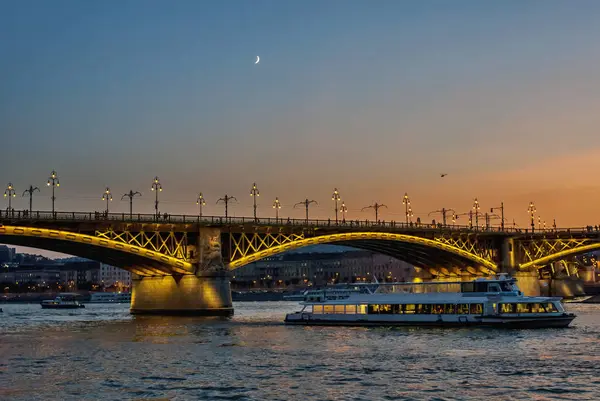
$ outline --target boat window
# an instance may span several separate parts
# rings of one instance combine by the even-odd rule
[[[510,292],[512,291],[512,287],[509,282],[501,282],[500,285],[502,291],[505,292]]]
[[[491,283],[489,286],[488,292],[500,292],[500,285],[499,287],[498,283]]]
[[[416,309],[415,306],[415,304],[406,304],[408,305],[404,305],[404,313],[409,314],[414,314]]]
[[[483,305],[481,304],[470,304],[470,314],[482,314],[483,312]]]
[[[456,305],[452,304],[446,304],[444,309],[444,313],[449,314],[455,314],[456,312]]]
[[[345,312],[345,305],[334,305],[334,309],[335,313],[340,314],[344,314]]]
[[[432,305],[430,304],[422,304],[419,309],[419,313],[424,314],[431,314],[432,309]]]
[[[334,313],[334,305],[324,305],[324,313],[326,314],[330,314]]]
[[[357,308],[357,314],[366,314],[367,312],[367,305],[363,305],[358,305]]]
[[[475,292],[488,292],[488,283],[486,282],[476,282],[475,285]]]
[[[474,284],[475,283],[470,282],[468,283],[462,283],[461,286],[461,290],[463,293],[474,292],[475,289]]]
[[[499,305],[499,313],[516,313],[517,311],[517,304],[515,303],[502,303],[500,304]]]
[[[460,314],[469,314],[469,304],[459,304],[458,307],[457,313]]]
[[[440,314],[444,313],[444,305],[442,304],[435,304],[433,307],[433,311],[432,313],[436,314]]]
[[[323,314],[323,305],[313,305],[313,314]]]
[[[355,314],[356,312],[356,305],[346,305],[345,313],[348,314]]]

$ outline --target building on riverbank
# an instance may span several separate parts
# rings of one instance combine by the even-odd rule
[[[322,285],[343,282],[371,282],[375,276],[379,281],[408,281],[413,277],[414,271],[413,266],[405,262],[383,255],[361,250],[356,251],[321,253],[292,253],[277,255],[263,259],[240,268],[233,272],[232,283],[232,288],[262,288],[285,287],[291,285]]]

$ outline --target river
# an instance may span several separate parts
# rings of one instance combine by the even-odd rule
[[[361,328],[284,326],[282,322],[285,313],[298,309],[296,302],[234,302],[235,314],[233,318],[151,317],[130,316],[127,305],[89,304],[82,310],[43,310],[36,304],[4,304],[0,320],[0,400],[11,400],[314,400],[584,400],[598,399],[600,385],[600,305],[568,304],[567,309],[579,315],[569,329],[517,330],[413,328]]]

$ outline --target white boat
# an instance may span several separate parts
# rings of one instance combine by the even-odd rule
[[[41,305],[42,309],[72,309],[83,308],[86,306],[78,302],[74,297],[70,296],[66,296],[58,296],[53,300],[42,300]]]
[[[118,293],[106,292],[98,292],[92,294],[89,303],[131,303],[131,293],[127,292]]]
[[[566,312],[558,297],[532,297],[524,296],[517,286],[515,279],[503,275],[495,279],[480,279],[468,282],[420,283],[380,283],[374,291],[369,290],[364,293],[354,293],[344,299],[332,300],[322,296],[300,303],[304,307],[298,312],[286,314],[285,324],[316,325],[391,326],[481,326],[519,328],[567,327],[576,316]]]

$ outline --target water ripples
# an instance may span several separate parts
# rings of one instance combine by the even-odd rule
[[[125,305],[89,305],[81,311],[42,311],[38,305],[3,305],[5,313],[0,316],[0,400],[121,400],[126,399],[149,400],[285,400],[300,399],[337,400],[497,400],[517,399],[554,400],[594,400],[600,389],[597,371],[600,360],[600,305],[569,305],[579,316],[570,329],[508,331],[480,329],[293,327],[281,324],[284,314],[297,308],[293,302],[236,303],[236,315],[231,319],[218,318],[132,317]]]

